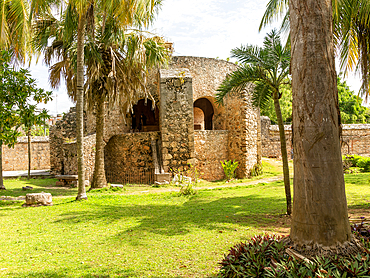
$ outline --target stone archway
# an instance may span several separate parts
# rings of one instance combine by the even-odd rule
[[[203,122],[203,126],[202,124],[204,130],[213,130],[213,123],[214,109],[212,103],[206,98],[198,98],[194,103],[194,113],[197,113],[196,112],[196,108],[202,110],[204,119]],[[198,123],[194,122],[194,124],[200,124]],[[194,120],[195,118],[195,114],[194,115]]]
[[[135,131],[140,132],[159,131],[159,112],[158,108],[152,109],[152,101],[148,99],[147,100],[143,99],[140,99],[137,104],[133,106],[133,109],[134,113],[130,115],[132,120],[131,124],[131,128],[135,133]]]

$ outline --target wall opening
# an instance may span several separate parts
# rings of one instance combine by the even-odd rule
[[[198,129],[199,131],[199,124],[203,127],[202,130],[212,130],[213,128],[213,123],[214,109],[212,104],[208,99],[204,98],[200,98],[194,102],[194,129]],[[200,109],[203,113],[203,123],[199,123],[200,119],[202,118],[198,118],[196,123],[196,114],[197,112],[199,116],[199,110],[196,109]]]
[[[148,99],[140,99],[137,104],[133,106],[133,114],[131,114],[131,130],[134,132],[140,132],[159,131],[159,112],[158,108],[152,109],[152,101]]]
[[[203,130],[205,129],[204,122],[204,115],[203,111],[199,108],[198,107],[194,107],[194,130]]]

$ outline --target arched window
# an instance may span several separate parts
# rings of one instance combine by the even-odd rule
[[[214,109],[212,104],[208,99],[204,98],[200,98],[194,102],[194,129],[197,129],[197,125],[201,124],[199,123],[195,121],[196,117],[196,113],[200,113],[195,110],[198,109],[202,110],[203,114],[203,124],[200,125],[202,126],[204,130],[212,130],[213,128],[213,121]]]
[[[137,104],[133,106],[133,110],[134,112],[131,116],[132,119],[131,128],[134,132],[142,132],[155,131],[159,131],[159,111],[156,106],[155,109],[152,109],[152,101],[148,99],[145,102],[145,99],[140,99]]]

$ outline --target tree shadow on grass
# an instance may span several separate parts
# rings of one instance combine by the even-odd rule
[[[4,185],[5,183],[6,190],[2,190],[0,193],[1,196],[9,196],[13,197],[24,196],[28,193],[38,193],[45,192],[50,193],[54,196],[72,196],[77,195],[77,188],[55,186],[57,179],[49,178],[32,178],[28,180],[27,178],[19,178],[17,179],[12,179],[4,180]],[[34,188],[31,190],[24,190],[21,188],[26,186],[30,186]]]
[[[135,226],[125,230],[118,231],[117,238],[124,234],[147,232],[169,236],[173,236],[188,233],[190,228],[198,228],[210,230],[230,230],[235,228],[227,228],[228,224],[236,224],[239,226],[245,226],[257,228],[270,225],[275,222],[275,218],[284,211],[285,203],[285,198],[265,198],[255,195],[249,195],[245,197],[237,197],[221,198],[213,201],[209,201],[195,197],[191,198],[181,205],[172,205],[152,204],[144,205],[136,204],[128,205],[112,204],[108,202],[96,204],[90,204],[89,210],[68,213],[60,215],[61,219],[55,221],[70,224],[78,224],[82,222],[87,222],[92,220],[104,222],[108,224],[123,219],[131,220],[135,222]]]

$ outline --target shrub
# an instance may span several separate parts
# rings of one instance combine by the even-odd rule
[[[364,172],[370,172],[370,158],[368,157],[364,157],[357,155],[344,155],[343,158],[343,168],[344,172],[346,172],[350,170],[350,167],[357,167],[361,168],[361,171]]]
[[[262,163],[256,163],[253,167],[250,174],[251,177],[258,176],[263,174],[263,167]]]
[[[232,162],[231,160],[227,161],[225,160],[224,162],[220,161],[224,171],[226,178],[228,181],[234,178],[235,178],[235,171],[238,166],[238,162],[234,160]]]
[[[193,187],[192,183],[188,183],[187,185],[182,185],[180,191],[180,197],[181,195],[184,196],[188,196],[195,195],[197,192]]]
[[[357,165],[359,167],[360,167],[362,172],[370,172],[370,158],[368,157],[362,157],[358,160]]]
[[[265,235],[267,236],[256,236],[246,243],[240,243],[231,248],[220,264],[221,265],[219,277],[229,278],[254,277],[331,277],[335,278],[348,277],[370,277],[370,251],[366,250],[364,253],[353,255],[346,257],[317,257],[309,261],[302,260],[300,261],[288,255],[285,251],[287,247],[281,237]],[[369,248],[370,229],[362,224],[352,225],[352,232],[363,241],[365,248]]]

